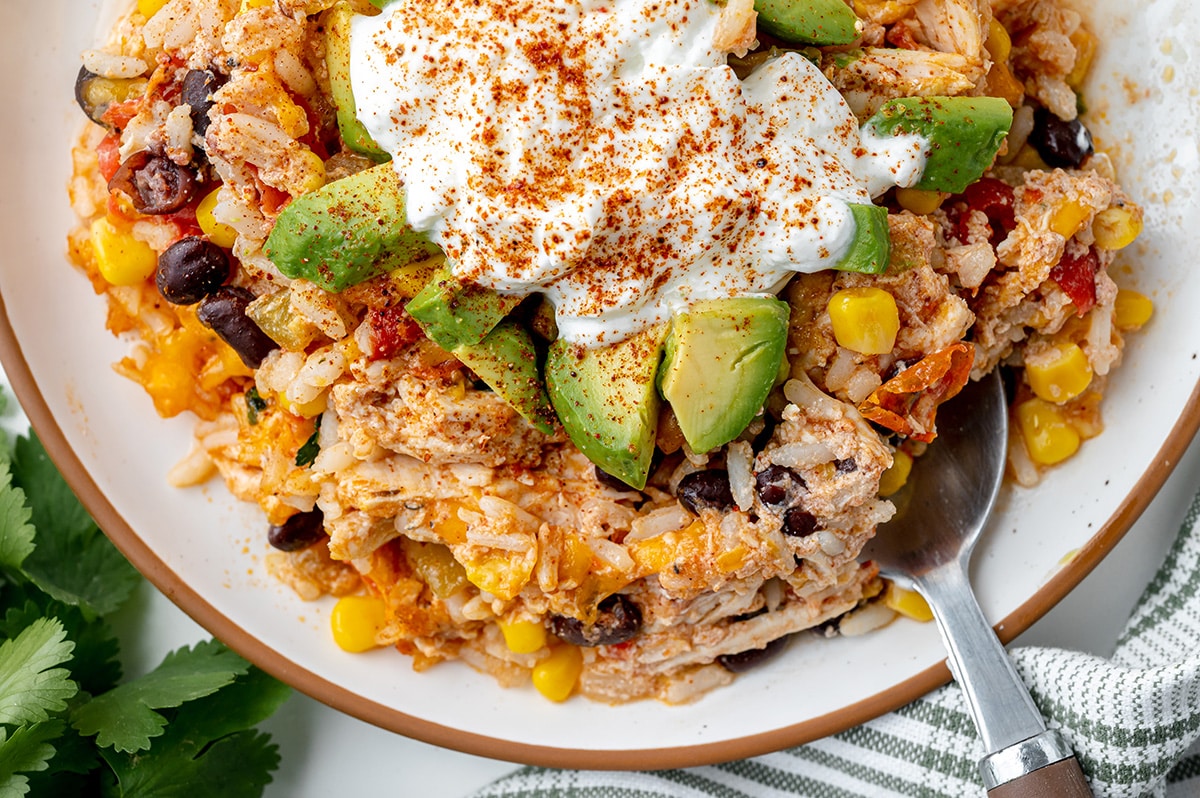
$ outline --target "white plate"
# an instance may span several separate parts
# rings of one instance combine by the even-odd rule
[[[91,43],[100,0],[0,4],[0,74],[6,75],[0,123],[0,291],[7,320],[0,318],[0,350],[23,405],[52,454],[106,531],[153,581],[197,620],[264,668],[328,703],[388,728],[441,745],[500,758],[557,765],[628,768],[693,764],[760,753],[828,734],[902,704],[946,678],[935,628],[902,621],[866,638],[803,642],[782,659],[689,706],[670,708],[652,701],[612,708],[576,699],[559,706],[543,700],[531,688],[503,690],[463,665],[449,664],[415,675],[406,658],[390,651],[345,655],[328,639],[326,603],[303,604],[261,572],[265,525],[255,508],[233,502],[219,485],[184,492],[167,488],[163,475],[191,446],[188,420],[159,420],[141,389],[117,376],[109,366],[127,352],[127,344],[103,333],[104,303],[65,261],[65,235],[74,222],[66,200],[70,142],[84,122],[71,97],[79,51]],[[1103,406],[1109,429],[1034,491],[1006,491],[999,514],[976,555],[974,575],[984,609],[1009,639],[1048,609],[1108,551],[1159,487],[1200,421],[1194,394],[1200,372],[1200,272],[1192,264],[1200,248],[1200,101],[1200,21],[1192,0],[1160,0],[1127,12],[1121,0],[1100,0],[1091,6],[1104,42],[1086,96],[1096,141],[1116,157],[1122,183],[1146,208],[1146,231],[1113,272],[1119,284],[1135,287],[1155,298],[1157,317],[1132,339]]]

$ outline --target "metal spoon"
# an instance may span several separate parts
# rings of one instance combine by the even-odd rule
[[[938,437],[918,460],[906,486],[895,498],[897,515],[880,529],[862,555],[877,562],[880,572],[903,587],[916,590],[928,601],[947,648],[949,668],[962,689],[987,753],[978,764],[989,798],[1025,798],[1032,796],[1079,798],[1093,795],[1073,753],[1058,731],[1049,730],[974,597],[966,574],[970,556],[995,502],[1005,469],[1007,437],[1007,405],[1001,378],[995,373],[977,383],[969,383],[960,394],[939,409],[937,420]]]

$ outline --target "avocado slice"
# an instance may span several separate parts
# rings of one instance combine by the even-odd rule
[[[285,276],[307,280],[330,292],[336,292],[438,252],[437,247],[407,225],[405,210],[405,192],[400,178],[390,164],[382,164],[330,183],[295,199],[280,213],[264,247],[265,254]]]
[[[483,340],[522,300],[521,296],[502,294],[473,283],[464,283],[455,276],[448,265],[437,271],[421,291],[407,303],[406,310],[421,326],[427,337],[443,348],[452,351],[463,345],[474,345]]]
[[[703,453],[720,447],[736,438],[760,411],[779,375],[787,341],[789,310],[787,303],[772,297],[739,297],[698,302],[674,317],[665,346],[663,362],[659,371],[659,386],[663,398],[670,403],[685,440],[694,452]]]
[[[531,335],[524,327],[514,321],[508,320],[500,323],[478,343],[460,345],[452,350],[453,354],[536,428],[548,435],[554,431],[556,417],[542,382],[537,361],[537,355]]]
[[[911,97],[890,100],[863,124],[863,129],[882,137],[916,133],[927,141],[927,160],[923,174],[914,187],[918,189],[959,193],[976,180],[990,167],[1012,124],[1013,110],[1006,100],[990,97]]]
[[[847,253],[834,268],[839,270],[875,274],[879,274],[885,271],[890,261],[890,236],[886,208],[870,204],[849,203],[849,208],[856,225],[855,236]]]
[[[546,385],[551,402],[570,439],[589,459],[603,470],[640,491],[646,485],[655,444],[661,402],[655,386],[667,325],[656,325],[617,343],[598,348],[589,348],[560,339],[550,345],[545,368]]]
[[[844,45],[854,42],[859,36],[857,25],[858,19],[851,7],[842,0],[755,0],[754,8],[758,15],[758,25],[761,30],[787,41],[823,45]]]
[[[332,98],[337,110],[337,121],[343,142],[350,149],[381,163],[391,160],[391,156],[378,145],[357,117],[356,103],[353,95],[350,74],[350,24],[354,13],[349,3],[341,0],[328,11],[324,21],[326,33],[326,63],[329,75]]]

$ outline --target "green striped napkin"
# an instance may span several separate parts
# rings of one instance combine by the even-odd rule
[[[1026,647],[1012,652],[1017,668],[1052,727],[1058,727],[1073,746],[1097,796],[1119,798],[1200,796],[1200,583],[1200,498],[1197,494],[1162,566],[1143,594],[1110,659],[1056,649]],[[649,772],[558,771],[539,768],[524,768],[474,794],[472,798],[558,798],[581,795],[590,798],[753,798],[807,796],[815,798],[981,796],[983,791],[976,764],[983,752],[958,688],[951,684],[891,714],[831,737],[776,753],[717,766]]]

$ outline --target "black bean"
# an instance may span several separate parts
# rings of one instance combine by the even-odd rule
[[[840,615],[826,620],[814,626],[808,628],[806,631],[818,637],[825,638],[832,638],[839,635],[839,628],[840,622],[844,615]]]
[[[791,637],[786,635],[771,641],[763,648],[749,650],[733,654],[720,655],[715,659],[721,666],[734,673],[742,673],[764,664],[773,659],[786,649]]]
[[[197,303],[220,288],[230,276],[231,266],[228,256],[220,247],[202,238],[196,237],[186,237],[173,244],[159,256],[155,282],[163,297],[172,304],[189,305]]]
[[[778,425],[778,421],[769,411],[763,414],[764,425],[762,430],[756,435],[751,444],[753,451],[757,452],[762,451],[773,436]]]
[[[1090,133],[1078,118],[1068,121],[1062,120],[1046,108],[1038,108],[1034,115],[1034,126],[1028,137],[1029,143],[1035,148],[1046,164],[1052,167],[1077,167],[1095,151]]]
[[[614,594],[603,600],[597,607],[598,613],[594,624],[586,625],[578,619],[560,615],[550,615],[548,621],[551,632],[563,641],[579,646],[590,647],[623,643],[635,637],[641,630],[642,618],[641,611],[632,600],[620,594]]]
[[[789,468],[776,464],[772,464],[756,474],[756,489],[760,499],[763,503],[773,507],[785,507],[795,505],[800,497],[806,490],[806,484],[801,476]]]
[[[856,460],[852,457],[848,458],[835,460],[835,467],[838,474],[845,474],[854,473],[858,468]]]
[[[181,89],[181,102],[189,106],[194,132],[203,137],[210,123],[208,112],[213,107],[212,93],[219,89],[223,81],[216,73],[208,70],[189,70],[183,79]]]
[[[251,318],[246,315],[246,309],[255,296],[246,289],[227,286],[219,289],[201,302],[198,311],[199,320],[209,327],[236,351],[246,365],[252,368],[258,368],[269,353],[278,348],[278,344],[263,332]]]
[[[308,547],[326,536],[323,521],[323,513],[318,507],[311,511],[293,514],[282,525],[270,525],[268,532],[268,541],[272,547],[285,552],[294,552]]]
[[[784,513],[782,529],[784,534],[795,537],[805,537],[817,531],[818,527],[816,518],[810,513],[799,507],[792,507]]]
[[[734,504],[727,471],[718,468],[689,473],[680,480],[676,493],[677,497],[683,505],[693,512],[699,514],[702,509],[708,508],[722,510],[731,508]]]
[[[106,94],[96,91],[100,77],[82,65],[76,77],[74,89],[75,98],[78,105],[91,120],[98,124],[107,126],[101,117],[109,106],[108,97],[101,95]]]
[[[187,205],[195,195],[197,186],[194,174],[188,167],[178,165],[165,156],[158,156],[148,151],[141,151],[131,156],[120,166],[108,185],[109,192],[118,191],[127,195],[139,213],[157,215],[174,213]]]

